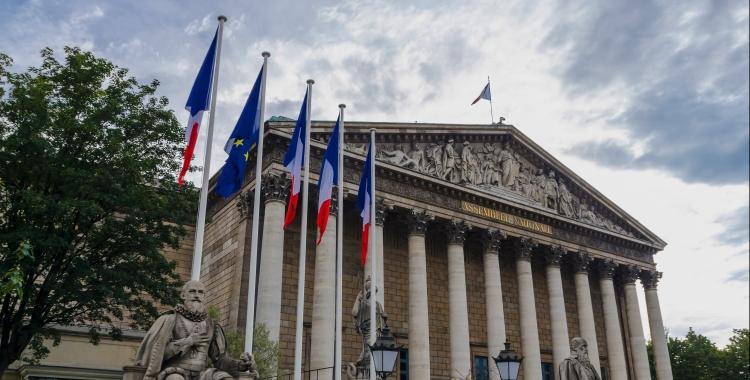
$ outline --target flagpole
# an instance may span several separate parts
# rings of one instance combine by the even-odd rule
[[[377,316],[376,311],[377,304],[376,289],[377,279],[376,274],[377,262],[376,243],[376,231],[375,224],[376,206],[375,179],[376,175],[375,170],[375,159],[376,155],[375,146],[375,137],[376,129],[370,128],[371,153],[370,180],[371,191],[370,208],[369,250],[371,275],[370,290],[370,345],[374,345],[377,339],[377,325],[376,320]],[[376,380],[376,376],[374,363],[374,359],[371,354],[369,376],[370,380]]]
[[[267,62],[270,56],[270,52],[263,52],[263,70],[261,82],[259,121],[260,121],[257,148],[257,155],[255,169],[255,184],[253,206],[250,261],[246,313],[244,352],[253,352],[256,280],[258,248],[258,236],[259,232],[262,177],[262,166],[264,135],[264,116],[266,84]]]
[[[338,204],[337,219],[337,229],[336,234],[337,238],[336,253],[336,296],[335,337],[334,380],[341,380],[342,356],[342,322],[343,316],[342,311],[343,285],[343,238],[344,210],[343,206],[344,200],[343,192],[344,182],[343,171],[344,161],[343,155],[344,139],[344,114],[345,104],[340,104],[339,125],[339,149],[337,153],[338,157],[338,169],[337,200]]]
[[[494,122],[494,116],[492,100],[492,96],[490,95],[490,101],[491,119],[491,126]],[[489,74],[488,77],[488,87],[490,87],[490,93],[491,95],[490,79]]]
[[[227,19],[224,15],[218,16],[219,24],[215,59],[212,71],[212,82],[210,111],[208,126],[206,147],[204,159],[203,173],[195,235],[194,250],[191,271],[191,280],[199,280],[200,276],[202,256],[202,250],[205,228],[205,217],[210,178],[210,165],[215,114],[220,57],[222,43],[223,27]]]
[[[310,118],[311,110],[311,98],[312,86],[315,80],[307,79],[306,122],[303,153],[304,173],[302,179],[302,210],[300,236],[298,279],[295,346],[294,380],[301,380],[302,360],[302,335],[303,329],[305,276],[306,256],[307,222],[308,204],[308,196],[309,170],[310,162],[309,158],[310,152],[310,136],[311,122]]]

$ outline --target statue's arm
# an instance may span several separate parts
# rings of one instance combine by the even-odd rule
[[[185,338],[173,341],[167,344],[164,352],[164,356],[163,360],[166,360],[176,356],[181,355],[186,351],[193,345],[193,341],[191,337],[187,337]]]

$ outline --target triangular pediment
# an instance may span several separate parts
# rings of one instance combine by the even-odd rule
[[[643,242],[660,250],[667,244],[513,126],[509,125],[470,125],[346,122],[345,152],[364,156],[371,127],[377,129],[378,164],[393,167],[440,183],[469,189],[507,204],[518,205],[572,223],[609,234]],[[314,140],[326,142],[333,123],[315,122],[311,133]],[[286,123],[272,123],[278,128],[291,127]]]

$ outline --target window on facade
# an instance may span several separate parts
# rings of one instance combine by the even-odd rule
[[[553,380],[555,379],[554,374],[554,366],[550,363],[542,363],[541,367],[542,369],[542,380]]]
[[[489,380],[489,376],[488,359],[486,356],[474,356],[474,380]]]
[[[399,366],[399,380],[408,380],[409,376],[408,372],[409,364],[408,349],[403,349],[400,351]]]

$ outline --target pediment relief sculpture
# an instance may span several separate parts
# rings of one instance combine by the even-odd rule
[[[522,156],[507,143],[474,143],[467,141],[458,144],[453,138],[434,143],[419,142],[379,143],[376,158],[381,161],[460,185],[476,188],[530,205],[552,211],[568,218],[624,235],[633,237],[633,234],[599,213],[593,204],[589,204],[568,189],[566,180],[551,170],[538,167]],[[365,144],[347,143],[344,148],[352,153],[364,155],[367,148]]]

